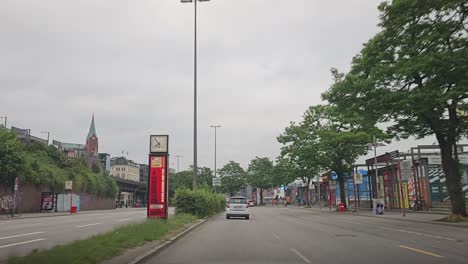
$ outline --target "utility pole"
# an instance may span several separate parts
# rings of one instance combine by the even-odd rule
[[[215,139],[214,156],[214,178],[216,178],[217,170],[217,128],[219,128],[222,126],[218,125],[212,125],[209,127],[214,128],[215,135]]]
[[[197,151],[197,2],[210,1],[208,0],[181,0],[182,3],[194,3],[194,119],[193,142],[193,189],[196,189],[197,183],[198,174]]]

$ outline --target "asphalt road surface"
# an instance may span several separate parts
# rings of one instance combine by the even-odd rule
[[[146,210],[142,209],[121,209],[79,213],[74,215],[34,218],[7,220],[0,220],[0,262],[11,256],[25,255],[35,249],[46,249],[61,244],[65,244],[80,239],[84,239],[96,234],[106,232],[111,230],[118,226],[127,224],[133,222],[140,222],[146,219]]]
[[[226,220],[223,213],[203,224],[146,262],[146,264],[217,263],[319,263],[380,263],[402,264],[407,263],[468,263],[468,229],[437,225],[346,215],[339,215],[301,209],[262,207],[251,208],[251,220],[236,219]]]

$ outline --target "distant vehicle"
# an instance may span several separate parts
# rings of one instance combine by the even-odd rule
[[[255,206],[253,201],[252,200],[248,200],[248,204],[250,208],[251,207]]]
[[[248,220],[250,215],[249,214],[249,205],[246,198],[244,197],[238,196],[234,196],[229,199],[229,201],[226,206],[226,219],[230,219],[232,217],[243,217]]]

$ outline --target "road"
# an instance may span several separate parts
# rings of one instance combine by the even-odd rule
[[[308,210],[288,208],[256,207],[251,209],[251,220],[240,219],[226,220],[224,215],[219,215],[205,223],[170,246],[149,260],[144,264],[221,263],[306,263],[334,263],[390,263],[394,264],[405,263],[467,263],[468,255],[468,229],[430,224],[417,223],[349,215],[340,215]]]
[[[46,249],[61,244],[65,244],[77,240],[84,239],[96,234],[107,232],[118,226],[134,222],[140,222],[146,219],[146,210],[142,209],[121,209],[79,213],[74,215],[34,218],[30,218],[0,221],[0,261],[4,260],[10,256],[24,255],[35,249]]]

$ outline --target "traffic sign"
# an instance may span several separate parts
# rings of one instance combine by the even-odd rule
[[[331,171],[331,179],[333,180],[337,180],[338,178],[338,176],[336,172],[335,171]]]
[[[65,184],[65,189],[67,190],[71,190],[72,188],[72,181],[66,181]]]
[[[217,177],[218,178],[212,178],[212,186],[221,186],[221,178]]]
[[[354,175],[354,183],[357,184],[361,184],[363,183],[362,174],[356,173]]]

